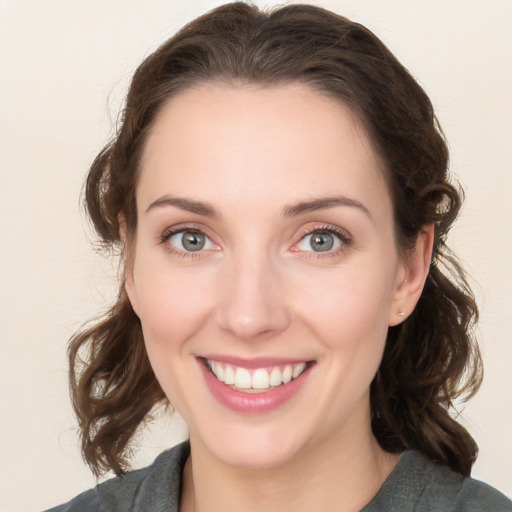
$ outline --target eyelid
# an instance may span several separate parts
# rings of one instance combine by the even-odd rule
[[[338,226],[330,224],[316,224],[310,223],[301,228],[296,236],[296,240],[290,249],[291,252],[299,252],[308,253],[309,256],[319,258],[333,256],[337,255],[347,249],[352,243],[352,237],[348,231]],[[171,237],[177,234],[189,231],[201,234],[207,238],[214,247],[214,251],[220,249],[219,244],[216,243],[208,233],[209,230],[197,225],[192,223],[188,224],[180,224],[167,227],[158,238],[159,244],[164,245],[169,252],[186,257],[197,257],[212,249],[203,249],[196,251],[191,251],[181,250],[167,243]],[[306,237],[316,233],[330,233],[339,239],[340,243],[340,247],[325,252],[305,251],[297,248],[298,244]]]
[[[290,250],[293,252],[306,252],[310,258],[312,256],[318,258],[333,256],[337,255],[347,249],[352,244],[352,236],[344,229],[338,226],[330,224],[313,225],[309,224],[299,230],[298,239],[293,245]],[[323,252],[305,251],[297,248],[298,244],[303,241],[306,237],[316,233],[328,233],[333,235],[339,239],[340,243],[340,247],[336,248],[336,249]]]
[[[218,249],[219,247],[212,239],[212,237],[206,232],[207,230],[192,224],[181,224],[167,227],[158,238],[159,244],[164,245],[169,252],[186,257],[196,257],[200,256],[207,251],[212,250],[212,248],[205,249],[201,249],[197,251],[190,251],[182,250],[168,243],[172,237],[180,233],[190,232],[193,233],[198,233],[202,235],[214,246],[213,249]]]

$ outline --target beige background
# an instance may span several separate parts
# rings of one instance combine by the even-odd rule
[[[95,483],[80,459],[67,390],[65,349],[68,337],[84,322],[109,304],[115,289],[116,266],[93,252],[88,239],[88,226],[80,210],[78,199],[86,168],[109,135],[129,79],[138,62],[187,20],[222,2],[210,1],[0,0],[0,302],[1,476],[0,512],[37,511],[66,500]],[[481,454],[473,474],[512,496],[512,435],[511,378],[512,348],[510,332],[512,288],[512,212],[510,194],[512,187],[512,98],[512,1],[508,0],[328,0],[315,2],[361,22],[376,32],[422,83],[431,96],[452,149],[452,168],[468,189],[464,212],[450,239],[473,276],[482,311],[480,332],[486,365],[486,378],[481,392],[463,412],[463,420],[480,444]],[[184,437],[184,425],[168,420],[144,434],[136,465],[146,464],[162,449]]]

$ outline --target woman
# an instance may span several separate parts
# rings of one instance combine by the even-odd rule
[[[221,7],[192,22],[145,60],[133,77],[119,133],[98,156],[90,169],[85,193],[88,211],[103,244],[122,247],[124,270],[118,302],[101,322],[76,335],[70,345],[72,395],[81,430],[83,455],[96,475],[112,468],[119,476],[53,510],[63,511],[166,510],[196,511],[239,510],[512,510],[512,503],[497,491],[468,477],[478,449],[468,432],[450,416],[452,400],[476,393],[481,377],[480,357],[470,332],[478,313],[462,270],[445,245],[445,237],[460,208],[460,195],[447,176],[448,152],[427,96],[384,45],[367,29],[318,7],[294,5],[266,13],[241,2]],[[169,403],[179,411],[189,427],[190,441],[162,454],[149,469],[126,473],[130,438],[155,406]]]

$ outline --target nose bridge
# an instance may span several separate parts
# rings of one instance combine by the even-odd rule
[[[244,244],[243,248],[237,246],[226,263],[222,284],[223,290],[221,299],[218,304],[217,315],[217,320],[219,327],[230,332],[240,339],[248,340],[257,338],[263,335],[269,336],[285,329],[289,321],[289,316],[286,306],[279,265],[269,252],[256,244]]]

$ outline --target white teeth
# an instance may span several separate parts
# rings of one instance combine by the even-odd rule
[[[273,368],[270,374],[269,380],[269,384],[272,386],[279,386],[282,382],[282,374],[279,368],[275,367],[276,368]]]
[[[213,371],[218,378],[219,380],[223,381],[224,379],[224,370],[221,364],[217,362],[214,362],[213,365]]]
[[[230,385],[234,385],[235,383],[235,374],[233,369],[231,366],[227,366],[225,369],[224,373],[224,377],[223,381],[216,373],[217,378],[225,383],[225,384]]]
[[[252,377],[252,388],[257,389],[267,389],[269,386],[269,376],[268,372],[264,369],[257,369],[254,373]]]
[[[234,386],[240,389],[251,389],[251,374],[246,369],[242,368],[237,368],[235,375],[235,381]]]
[[[306,367],[306,364],[304,363],[300,363],[294,367],[292,374],[292,378],[294,379],[298,377],[304,371]]]
[[[217,378],[220,381],[241,390],[247,390],[251,389],[260,390],[265,390],[271,387],[276,387],[282,384],[286,384],[298,377],[304,372],[307,366],[304,361],[295,365],[286,365],[283,370],[278,366],[272,367],[272,369],[258,368],[251,372],[245,368],[235,367],[215,361],[208,360],[207,363],[212,372]]]
[[[282,380],[284,384],[285,384],[289,383],[292,379],[293,370],[292,369],[291,365],[287,365],[284,370],[282,374]]]

